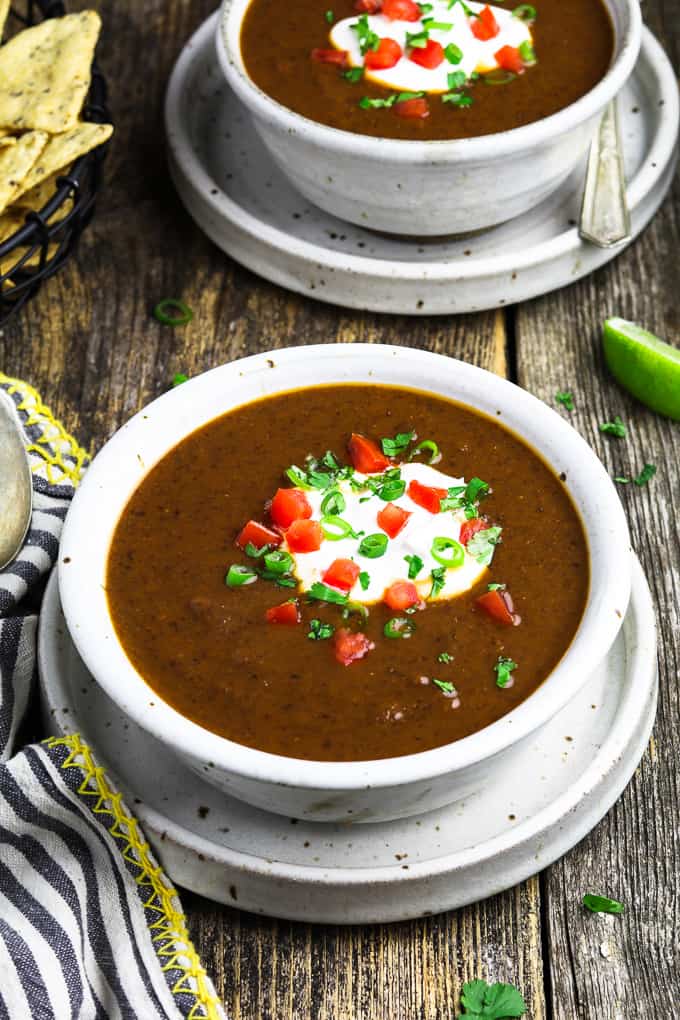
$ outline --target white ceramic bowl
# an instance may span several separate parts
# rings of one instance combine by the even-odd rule
[[[246,73],[240,47],[240,27],[250,0],[223,0],[216,41],[218,58],[226,79],[252,116],[255,127],[273,158],[294,186],[312,203],[344,220],[384,232],[418,236],[453,234],[481,229],[512,219],[538,204],[565,180],[589,145],[603,108],[619,91],[634,68],[640,47],[642,22],[638,0],[605,0],[615,28],[615,53],[607,74],[590,92],[558,113],[526,126],[488,136],[450,141],[414,141],[373,138],[321,125],[286,108],[257,87]]]
[[[614,487],[598,458],[564,419],[537,399],[504,379],[459,361],[415,349],[355,344],[291,348],[250,357],[212,370],[163,395],[124,425],[95,458],[69,510],[62,539],[59,569],[60,590],[69,630],[83,660],[108,695],[137,723],[176,752],[195,772],[230,794],[271,812],[321,821],[370,821],[408,816],[466,797],[573,697],[610,648],[625,615],[632,582],[627,523]],[[413,387],[460,401],[489,414],[520,435],[558,471],[566,473],[568,489],[583,518],[590,547],[591,587],[583,620],[567,653],[544,684],[517,708],[481,732],[440,748],[393,759],[351,763],[310,762],[261,752],[221,738],[181,716],[150,689],[131,664],[118,640],[109,613],[105,589],[107,556],[115,526],[129,498],[149,469],[190,432],[234,407],[283,390],[334,382],[375,382]]]

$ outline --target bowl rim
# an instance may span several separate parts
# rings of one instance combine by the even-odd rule
[[[261,352],[214,368],[165,393],[138,412],[113,435],[95,457],[75,495],[65,521],[59,557],[59,588],[69,632],[86,666],[112,700],[147,732],[189,757],[211,763],[215,770],[235,774],[243,779],[305,790],[354,791],[402,786],[459,771],[492,758],[536,730],[564,706],[586,680],[593,665],[593,643],[603,658],[622,625],[630,594],[632,564],[627,519],[615,488],[602,463],[575,429],[553,409],[509,380],[457,359],[415,348],[362,343],[349,345],[321,344]],[[181,715],[146,683],[127,657],[113,626],[105,596],[106,565],[113,531],[133,491],[156,463],[193,431],[229,411],[263,397],[301,387],[294,384],[268,385],[273,362],[290,374],[302,362],[328,361],[330,370],[352,370],[345,382],[369,382],[413,388],[474,407],[471,401],[448,393],[443,387],[457,385],[460,379],[485,395],[486,403],[514,409],[511,424],[506,410],[500,423],[536,450],[516,420],[536,421],[567,449],[566,461],[590,478],[585,490],[610,536],[603,544],[605,568],[591,575],[587,605],[574,638],[555,668],[534,693],[491,725],[460,740],[425,751],[393,758],[346,762],[297,759],[258,750],[220,736]],[[137,447],[155,413],[178,424],[187,413],[195,419],[188,429],[166,435],[154,462],[145,464]],[[114,492],[107,497],[115,517],[102,545],[93,541],[101,517],[96,508],[108,481]],[[141,462],[142,472],[123,491],[117,483],[122,456]],[[401,361],[402,382],[381,377],[375,361],[392,358]],[[243,401],[233,397],[239,381],[249,377],[264,387],[258,396]],[[412,373],[429,363],[441,390],[413,384]],[[195,413],[203,395],[213,397],[217,389],[223,409],[207,416]],[[106,608],[100,620],[91,613],[98,600]],[[539,449],[538,453],[557,474],[555,464]],[[586,532],[591,563],[593,551],[592,535]],[[84,535],[89,556],[81,555]],[[222,399],[231,382],[231,396]]]
[[[619,34],[612,12],[615,0],[603,0],[613,23],[615,38],[614,54],[607,72],[594,87],[574,102],[549,116],[522,126],[493,134],[457,139],[414,140],[377,137],[359,134],[322,124],[288,108],[259,88],[246,72],[240,48],[240,29],[250,0],[222,0],[218,16],[215,42],[218,61],[227,81],[250,111],[285,133],[298,136],[329,151],[382,162],[387,159],[407,163],[450,161],[462,163],[502,159],[539,147],[548,141],[577,127],[601,111],[618,93],[634,68],[640,50],[643,24],[639,0],[623,0],[625,23],[623,34]]]

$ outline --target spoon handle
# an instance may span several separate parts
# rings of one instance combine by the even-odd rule
[[[616,98],[606,108],[602,116],[599,127],[590,149],[580,220],[579,233],[582,238],[602,248],[609,248],[631,238],[630,214],[628,209]]]

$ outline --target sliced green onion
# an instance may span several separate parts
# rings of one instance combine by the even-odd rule
[[[274,547],[270,544],[266,544],[259,548],[249,541],[245,547],[244,551],[247,556],[251,558],[258,559],[262,557]]]
[[[328,24],[332,24],[334,20],[334,14],[332,10],[327,10],[325,13],[325,19]]]
[[[394,478],[386,481],[378,490],[377,494],[379,498],[386,502],[390,502],[402,497],[406,489],[406,482],[400,478]]]
[[[448,88],[452,90],[460,88],[466,83],[466,74],[462,71],[454,71],[447,74],[447,78]]]
[[[428,31],[449,31],[453,28],[453,24],[448,22],[439,22],[427,17],[426,19],[422,19],[422,24],[426,27]]]
[[[352,83],[356,83],[360,81],[363,76],[364,71],[363,67],[353,67],[343,72],[343,77]]]
[[[347,603],[342,610],[343,619],[347,619],[352,615],[357,615],[361,617],[363,622],[369,618],[369,611],[367,607],[361,603],[353,601]]]
[[[530,66],[536,64],[537,60],[533,46],[529,40],[524,40],[519,47],[519,53],[522,60],[525,65]]]
[[[325,515],[319,521],[324,537],[331,541],[338,541],[347,538],[359,538],[359,533],[355,532],[349,522],[338,516],[334,515]]]
[[[348,601],[348,595],[324,584],[320,582],[314,582],[307,594],[308,598],[313,601],[322,601],[339,605],[345,605]]]
[[[442,95],[442,102],[451,104],[457,107],[466,108],[472,105],[473,101],[472,97],[459,92],[450,92]]]
[[[264,555],[264,562],[266,570],[276,575],[282,575],[290,573],[294,562],[292,556],[287,552],[279,550],[275,550]]]
[[[406,33],[406,46],[412,48],[425,48],[429,38],[428,30],[423,30],[416,33]]]
[[[324,496],[321,505],[321,513],[325,515],[330,515],[334,516],[343,512],[346,508],[346,501],[342,493],[337,489],[333,489]]]
[[[433,440],[427,439],[418,444],[410,454],[409,461],[411,461],[420,454],[426,451],[430,452],[428,463],[431,464],[437,463],[441,458],[439,447]]]
[[[473,504],[488,495],[490,487],[488,483],[477,477],[472,477],[465,488],[465,500]]]
[[[174,388],[188,381],[188,375],[181,373],[177,373],[173,376],[172,383],[173,388]]]
[[[229,568],[225,578],[225,583],[228,587],[233,588],[240,587],[244,585],[250,584],[257,580],[257,573],[250,568],[244,565],[238,564],[232,564]]]
[[[521,4],[512,11],[512,16],[530,25],[536,20],[537,12],[533,6],[529,4]]]
[[[455,43],[449,43],[444,50],[445,56],[448,62],[455,65],[460,63],[463,58],[463,52]]]
[[[153,314],[157,321],[164,325],[175,326],[185,325],[193,319],[193,311],[182,300],[171,298],[166,298],[159,302],[153,309]]]
[[[496,69],[482,75],[482,79],[485,84],[494,86],[507,84],[516,78],[516,74],[512,72],[502,69]]]
[[[449,681],[443,681],[437,678],[432,678],[431,682],[439,688],[443,693],[451,695],[455,695],[457,693],[454,685]]]
[[[415,623],[406,617],[393,617],[384,625],[384,636],[391,639],[403,639],[410,638],[415,631]]]
[[[444,536],[439,536],[434,538],[431,549],[431,555],[437,562],[448,568],[458,568],[463,565],[465,558],[465,551],[462,545],[454,539]]]
[[[382,533],[376,533],[365,537],[361,542],[358,549],[359,554],[367,558],[378,558],[384,555],[387,549],[388,543],[388,537]]]
[[[307,473],[295,465],[291,465],[285,472],[286,477],[292,482],[295,487],[307,491],[312,491],[314,487],[308,483]]]

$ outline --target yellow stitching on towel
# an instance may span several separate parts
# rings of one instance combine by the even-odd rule
[[[17,409],[28,416],[22,423],[26,426],[38,426],[43,430],[43,434],[27,447],[27,452],[36,454],[43,461],[47,479],[50,484],[60,484],[67,477],[76,487],[80,480],[84,466],[89,458],[87,453],[63,427],[43,403],[39,393],[32,387],[23,381],[9,377],[0,372],[0,383],[10,395],[18,392],[23,397]],[[33,466],[33,471],[37,471],[44,466],[40,463]]]
[[[157,919],[148,925],[153,944],[164,941],[165,945],[156,945],[156,952],[163,971],[178,969],[183,972],[171,990],[173,994],[191,994],[197,999],[186,1020],[219,1020],[218,1001],[209,988],[205,971],[193,946],[185,924],[185,917],[176,907],[177,895],[160,866],[150,859],[150,845],[141,836],[136,819],[125,813],[120,792],[114,792],[110,786],[104,769],[96,765],[89,747],[82,742],[78,734],[63,737],[50,737],[43,742],[50,748],[65,746],[71,751],[61,767],[81,769],[83,780],[77,791],[82,797],[97,797],[93,810],[95,814],[111,816],[111,824],[106,826],[111,836],[119,842],[123,858],[140,869],[135,881],[140,887],[149,887],[151,893],[143,903],[144,908],[159,915]]]

